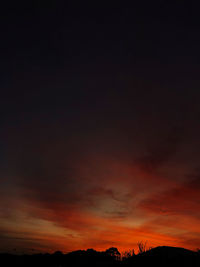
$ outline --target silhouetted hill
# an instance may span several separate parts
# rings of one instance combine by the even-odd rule
[[[73,267],[80,266],[95,267],[128,267],[130,266],[135,267],[152,266],[156,267],[160,266],[165,267],[184,267],[188,266],[195,267],[200,266],[200,253],[195,252],[187,249],[175,247],[169,247],[163,246],[161,247],[157,247],[147,251],[131,257],[121,260],[119,251],[115,248],[110,248],[105,251],[101,252],[96,251],[92,249],[74,251],[67,254],[62,254],[64,253],[58,251],[52,254],[17,255],[7,254],[0,254],[0,266],[5,267],[7,266],[18,267]]]
[[[168,266],[172,267],[183,266],[200,266],[200,254],[196,252],[184,248],[174,247],[165,246],[161,246],[159,247],[153,248],[147,251],[132,257],[124,261],[126,265],[131,266],[163,266],[168,267]]]
[[[178,257],[193,256],[197,255],[197,252],[194,252],[194,251],[179,247],[178,247],[160,246],[159,247],[153,248],[143,253],[141,253],[145,256],[155,256],[172,257]]]

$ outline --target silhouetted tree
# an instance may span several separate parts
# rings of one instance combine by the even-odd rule
[[[105,251],[106,254],[112,257],[116,260],[119,260],[121,256],[121,255],[117,248],[113,247],[110,248]]]
[[[147,241],[143,242],[144,241],[141,241],[137,243],[138,247],[138,254],[141,254],[147,251]]]
[[[86,250],[88,251],[87,252],[91,254],[97,253],[97,251],[91,248]]]
[[[133,248],[132,250],[128,250],[123,252],[121,256],[122,256],[122,260],[124,260],[132,257],[135,256],[135,252]]]
[[[62,256],[63,254],[63,252],[59,251],[55,251],[54,254],[56,256]]]

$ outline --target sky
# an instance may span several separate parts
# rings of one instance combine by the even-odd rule
[[[0,252],[25,253],[50,252],[58,250],[65,252],[80,249],[93,248],[97,250],[104,250],[110,247],[116,247],[121,251],[133,248],[137,250],[137,242],[147,241],[148,246],[153,247],[161,245],[176,246],[195,249],[200,247],[200,138],[200,112],[199,49],[200,41],[199,28],[200,24],[197,6],[189,6],[183,1],[160,1],[154,4],[145,2],[126,6],[116,0],[115,5],[99,3],[88,4],[70,3],[66,1],[49,1],[48,7],[39,1],[29,1],[25,4],[13,3],[1,7],[0,15],[1,40],[0,45],[0,86],[1,90],[0,107]]]

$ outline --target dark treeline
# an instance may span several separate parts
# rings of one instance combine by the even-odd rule
[[[182,248],[170,247],[157,247],[144,251],[140,251],[136,256],[133,251],[131,252],[126,252],[122,256],[116,248],[111,248],[103,252],[99,252],[92,249],[75,251],[67,254],[63,254],[62,252],[58,251],[52,254],[44,254],[22,255],[4,254],[0,254],[0,266],[25,267],[41,267],[68,267],[85,266],[91,267],[94,266],[114,266],[131,266],[135,267],[140,266],[140,267],[145,266],[173,266],[200,266],[200,254],[198,250],[196,252]]]

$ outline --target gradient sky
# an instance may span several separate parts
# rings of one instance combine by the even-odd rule
[[[200,109],[199,50],[200,44],[198,7],[187,6],[179,1],[162,1],[154,6],[143,3],[124,7],[117,2],[114,6],[94,3],[93,6],[84,4],[66,4],[67,1],[50,1],[48,7],[36,1],[20,6],[18,2],[1,8],[0,21],[1,34],[0,65],[1,74],[0,121],[0,251],[24,253],[49,252],[57,250],[68,251],[91,248],[102,250],[114,246],[122,250],[136,248],[138,241],[148,241],[148,246],[169,245],[195,249],[200,247]]]

